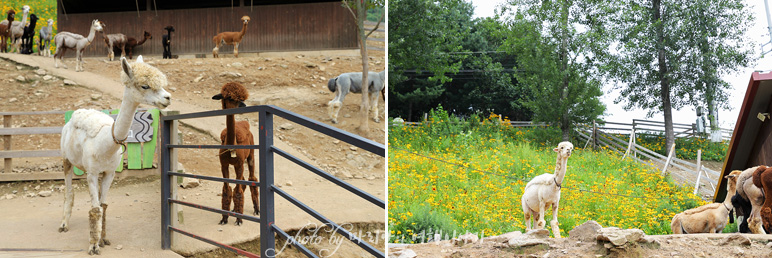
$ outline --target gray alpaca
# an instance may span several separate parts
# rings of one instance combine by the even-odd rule
[[[84,37],[78,34],[67,32],[59,32],[54,38],[56,46],[56,52],[54,56],[55,62],[55,67],[58,68],[66,50],[69,49],[76,49],[76,71],[83,71],[83,67],[82,54],[85,48],[94,40],[96,31],[103,31],[103,23],[97,20],[93,20],[88,37]],[[61,62],[65,69],[67,68],[65,64]]]
[[[328,103],[328,111],[333,123],[338,123],[337,118],[345,97],[349,92],[356,93],[361,93],[362,76],[362,72],[352,72],[348,73],[344,73],[328,81],[328,88],[330,91],[335,93],[335,98]],[[370,107],[370,111],[372,114],[373,119],[377,124],[379,121],[378,102],[377,97],[379,92],[383,90],[385,85],[385,71],[377,73],[373,72],[368,72],[368,90]]]
[[[41,28],[39,32],[40,32],[39,37],[39,50],[38,55],[42,55],[43,56],[48,57],[51,55],[50,50],[50,45],[52,37],[52,26],[54,21],[52,19],[48,19],[48,25]]]

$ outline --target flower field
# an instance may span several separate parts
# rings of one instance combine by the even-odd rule
[[[559,132],[548,128],[520,129],[502,125],[496,116],[481,121],[465,122],[456,121],[441,110],[432,114],[432,118],[422,126],[394,126],[389,129],[389,194],[388,203],[390,242],[401,243],[425,242],[437,233],[446,238],[470,232],[485,236],[524,230],[524,219],[520,199],[525,185],[532,177],[545,173],[554,173],[556,155],[552,150],[559,141]],[[561,235],[566,236],[570,229],[589,220],[598,221],[603,227],[640,228],[647,234],[670,234],[670,220],[676,213],[707,203],[691,193],[688,186],[682,187],[647,166],[629,160],[621,160],[619,155],[605,150],[597,151],[583,150],[575,143],[576,150],[568,161],[568,168],[561,194],[559,216]],[[545,217],[548,226],[553,214],[550,210]]]
[[[35,34],[33,48],[35,52],[38,52],[37,45],[39,41],[39,29],[47,25],[47,19],[54,19],[53,28],[53,32],[54,36],[58,32],[56,0],[28,0],[26,1],[14,1],[1,3],[3,9],[0,9],[2,16],[1,20],[5,20],[9,10],[13,9],[16,13],[15,21],[21,21],[23,13],[22,12],[22,7],[26,5],[30,6],[30,14],[35,14],[39,19],[36,24]],[[55,52],[55,47],[56,46],[51,46],[51,52]],[[29,16],[26,21],[29,22]],[[53,37],[52,39],[52,45],[53,45]]]

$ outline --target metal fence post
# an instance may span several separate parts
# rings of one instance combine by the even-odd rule
[[[162,231],[162,249],[166,250],[170,248],[171,244],[170,234],[171,234],[169,227],[171,221],[170,210],[170,204],[168,200],[170,196],[170,187],[171,177],[168,173],[170,170],[171,157],[169,152],[168,145],[170,145],[171,135],[172,121],[163,121],[161,124],[161,161],[160,159],[161,167],[161,208],[162,216],[161,221]]]
[[[261,256],[272,257],[276,257],[275,238],[272,228],[275,221],[274,216],[274,193],[272,187],[274,180],[274,163],[272,147],[273,145],[273,115],[267,111],[260,111],[259,116],[259,183],[260,215],[260,240]]]
[[[13,167],[11,158],[5,158],[4,161],[4,172],[9,174],[12,173],[12,167]],[[12,146],[12,140],[11,135],[5,135],[4,138],[4,150],[8,151],[11,150]],[[11,128],[12,126],[12,116],[10,115],[5,115],[4,114],[3,119],[4,128]]]

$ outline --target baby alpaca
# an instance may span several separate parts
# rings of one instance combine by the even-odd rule
[[[555,173],[551,174],[546,173],[535,177],[526,185],[521,201],[525,219],[526,231],[532,230],[531,223],[531,219],[536,220],[536,229],[544,228],[546,224],[544,217],[547,208],[552,207],[553,218],[551,221],[552,232],[555,238],[561,238],[558,223],[558,210],[561,190],[564,177],[566,173],[568,159],[571,155],[574,146],[569,142],[561,142],[554,150],[557,154]]]
[[[727,194],[723,203],[712,203],[684,211],[674,216],[671,222],[671,229],[673,234],[715,233],[721,233],[726,225],[728,220],[732,220],[731,212],[734,208],[731,202],[731,198],[735,195],[738,177],[742,172],[736,169],[724,178],[728,179],[727,186]]]

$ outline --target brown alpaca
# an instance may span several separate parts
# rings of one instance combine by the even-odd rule
[[[143,44],[149,39],[152,39],[152,35],[149,32],[145,31],[143,37],[141,41],[137,41],[136,39],[132,37],[128,37],[126,43],[124,47],[125,48],[125,52],[124,53],[128,56],[129,60],[133,58],[133,50],[134,48]],[[116,51],[118,50],[113,50]]]
[[[238,55],[238,47],[246,31],[247,25],[251,18],[247,16],[244,16],[240,19],[244,21],[243,22],[242,30],[239,32],[222,32],[213,37],[213,42],[216,46],[213,50],[213,57],[218,59],[219,55],[219,49],[222,44],[234,45],[234,55],[237,59]]]
[[[728,181],[727,186],[727,194],[725,200],[721,203],[711,203],[696,208],[690,209],[675,215],[671,222],[671,229],[673,234],[715,233],[721,233],[727,224],[727,222],[730,218],[730,213],[734,208],[730,199],[735,195],[737,184],[737,179],[742,171],[736,170],[725,177]]]
[[[766,170],[769,167],[761,165],[749,168],[745,170],[738,176],[737,183],[736,196],[733,197],[733,205],[736,209],[739,217],[740,215],[744,218],[740,222],[739,231],[743,233],[765,234],[766,233],[763,227],[760,212],[765,200],[764,193],[761,188],[754,186],[752,178],[755,173],[760,173]]]
[[[764,193],[772,193],[772,166],[762,171],[758,170],[755,171],[752,177],[753,184],[757,187],[762,188]],[[772,231],[772,198],[766,198],[762,206],[761,205],[760,216],[762,221],[763,227],[766,232]]]
[[[229,178],[229,167],[233,164],[236,174],[236,179],[240,180],[244,180],[244,163],[246,159],[249,171],[249,176],[248,180],[256,182],[254,159],[254,149],[220,149],[219,156],[223,178]],[[235,122],[234,115],[226,115],[226,127],[221,134],[221,143],[224,145],[254,145],[254,139],[249,129],[250,127],[248,121],[243,121]],[[222,109],[236,108],[245,106],[243,101],[247,99],[249,94],[244,86],[236,82],[230,82],[223,85],[220,93],[211,98],[215,100],[222,100]],[[236,185],[232,192],[228,184],[224,182],[222,197],[222,210],[230,210],[231,198],[235,207],[232,211],[238,213],[243,213],[245,185]],[[252,185],[250,189],[255,215],[259,215],[259,205],[258,192],[256,186]],[[228,216],[224,214],[219,224],[227,224]],[[242,219],[237,217],[235,225],[242,225]]]
[[[10,26],[14,20],[15,15],[15,11],[10,9],[7,13],[7,21],[3,21],[0,25],[0,52],[8,52],[7,47],[7,41],[10,36]]]

